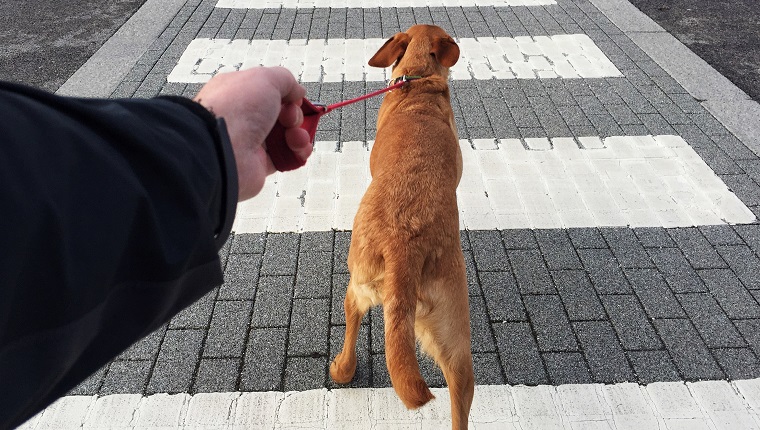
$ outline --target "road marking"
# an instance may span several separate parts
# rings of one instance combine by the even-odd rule
[[[556,0],[379,0],[375,1],[365,0],[219,0],[216,5],[217,8],[263,9],[268,8],[370,8],[376,9],[380,7],[461,7],[484,6],[506,7],[521,6],[540,6],[556,4]]]
[[[755,216],[680,136],[656,136],[632,136],[560,138],[460,140],[464,163],[463,177],[458,189],[461,228],[470,229],[563,228],[586,227],[681,227],[701,225],[753,223]],[[361,198],[369,183],[369,152],[373,142],[344,142],[338,151],[338,142],[318,142],[306,168],[272,176],[258,196],[239,205],[233,230],[238,233],[324,231],[332,229],[350,230]]]
[[[258,66],[285,66],[302,82],[387,81],[391,70],[368,67],[367,62],[386,39],[311,39],[275,40],[219,39],[199,38],[191,42],[168,77],[168,82],[198,83],[206,82],[215,74]],[[480,79],[590,78],[617,77],[623,75],[589,37],[581,33],[568,35],[538,36],[462,38],[458,40],[461,52],[460,60],[451,70],[451,78],[457,80]]]
[[[447,388],[432,388],[435,399],[418,410],[410,411],[403,406],[392,388],[358,388],[354,389],[322,389],[297,392],[250,392],[182,394],[157,394],[147,397],[131,394],[120,394],[105,396],[70,396],[62,398],[19,428],[24,430],[35,428],[136,428],[147,429],[216,428],[244,429],[257,428],[303,428],[326,429],[379,428],[448,428],[450,424],[449,396]],[[659,382],[643,386],[631,383],[609,384],[577,384],[554,386],[518,386],[498,385],[476,386],[469,421],[474,428],[658,428],[661,422],[667,428],[756,428],[757,405],[760,401],[760,379],[735,381]]]

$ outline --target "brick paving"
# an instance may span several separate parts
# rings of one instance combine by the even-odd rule
[[[559,384],[718,380],[759,378],[760,283],[754,271],[760,264],[760,224],[751,224],[663,228],[592,227],[584,228],[463,230],[461,236],[467,267],[477,384]],[[760,160],[666,72],[587,0],[562,0],[544,6],[495,6],[370,8],[246,9],[215,8],[215,1],[189,0],[113,93],[111,97],[149,97],[161,94],[194,95],[201,85],[166,81],[188,45],[197,37],[260,40],[386,38],[416,22],[436,23],[458,38],[540,36],[586,33],[624,76],[590,79],[476,79],[451,81],[452,100],[461,139],[523,139],[552,137],[679,135],[754,214],[760,213]],[[346,262],[350,231],[235,233],[221,251],[226,282],[134,346],[71,392],[84,395],[306,390],[334,386],[327,373],[329,362],[341,345],[344,326],[342,302],[348,277]],[[366,315],[359,336],[359,366],[352,387],[389,387],[384,358],[381,311]],[[374,136],[378,98],[329,114],[320,124],[317,141],[370,141]],[[379,82],[305,82],[311,99],[332,102],[378,88]],[[422,357],[422,371],[430,386],[441,387],[445,381],[430,361]]]

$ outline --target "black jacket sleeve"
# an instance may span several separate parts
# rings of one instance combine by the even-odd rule
[[[237,201],[237,174],[225,126],[199,105],[187,99],[111,100],[63,98],[23,86],[0,83],[0,429],[16,426],[54,401],[139,339],[164,324],[175,314],[223,281],[218,251],[229,235]]]

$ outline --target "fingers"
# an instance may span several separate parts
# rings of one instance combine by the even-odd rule
[[[311,139],[308,132],[301,128],[289,128],[285,130],[285,139],[288,146],[301,160],[307,160],[311,154],[313,148],[311,143]]]
[[[267,75],[266,77],[270,84],[280,93],[282,101],[286,103],[293,103],[300,107],[302,100],[306,94],[306,89],[298,83],[292,73],[287,69],[283,67],[268,67],[258,69]]]
[[[303,113],[300,107],[295,104],[291,103],[284,103],[281,108],[280,113],[278,119],[279,123],[286,128],[296,127],[300,127],[303,122]]]

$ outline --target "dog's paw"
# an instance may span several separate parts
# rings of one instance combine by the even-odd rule
[[[346,384],[352,380],[354,376],[356,368],[356,357],[344,357],[345,354],[340,353],[331,364],[330,369],[330,374],[333,381],[339,384]]]

